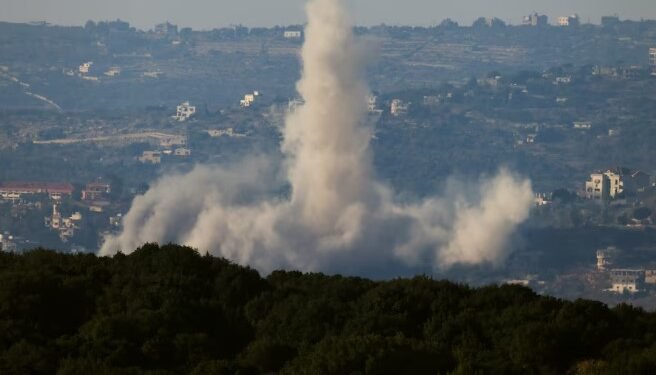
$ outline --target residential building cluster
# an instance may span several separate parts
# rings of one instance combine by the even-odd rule
[[[152,151],[148,150],[150,151],[143,151],[142,155],[138,158],[139,161],[143,163],[150,164],[160,164],[161,162],[162,156],[162,152],[160,151]]]
[[[591,174],[589,179],[585,184],[585,196],[587,199],[607,201],[634,194],[643,191],[651,185],[651,176],[639,170],[634,170],[622,167],[615,168],[597,172]]]
[[[547,26],[548,24],[548,17],[545,15],[539,15],[538,13],[534,13],[524,17],[523,21],[523,25],[536,27],[540,27]]]
[[[260,95],[259,91],[253,91],[252,93],[244,95],[244,97],[240,102],[240,106],[245,108],[250,107],[254,104],[256,100]]]
[[[141,156],[138,157],[138,159],[141,163],[148,164],[161,164],[162,161],[165,155],[167,156],[182,157],[191,157],[192,153],[191,149],[184,147],[177,147],[179,148],[160,150],[151,150],[143,151]]]
[[[656,266],[649,267],[627,268],[623,259],[624,252],[616,247],[611,246],[609,247],[597,250],[596,256],[597,258],[597,272],[607,275],[609,287],[605,291],[618,294],[636,294],[645,292],[649,290],[656,290]]]
[[[45,217],[44,222],[46,227],[53,229],[59,232],[59,237],[62,242],[66,242],[75,235],[76,231],[80,228],[80,224],[82,220],[82,215],[80,212],[76,212],[68,217],[64,217],[58,210],[57,204],[53,204],[51,216]]]
[[[85,75],[89,74],[91,67],[93,64],[93,62],[91,61],[83,63],[79,66],[78,70],[81,75]]]
[[[183,122],[191,118],[192,116],[196,114],[196,106],[192,106],[189,101],[186,101],[177,106],[176,113],[173,117],[176,121]]]
[[[400,99],[393,99],[390,104],[390,114],[397,117],[408,113],[409,106],[410,104]]]

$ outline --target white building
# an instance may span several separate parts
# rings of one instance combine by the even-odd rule
[[[172,117],[178,121],[183,122],[187,120],[191,117],[196,113],[196,107],[189,104],[191,103],[187,101],[177,106],[177,110],[176,115]]]
[[[161,163],[161,159],[162,153],[159,151],[144,151],[141,157],[139,157],[139,161],[143,163],[159,164]]]
[[[367,98],[367,104],[368,112],[372,113],[377,111],[377,97],[373,95],[369,95]]]
[[[616,168],[591,174],[589,179],[585,185],[586,198],[591,199],[598,199],[605,200],[618,198],[623,194],[633,194],[644,190],[650,186],[651,176],[639,170],[633,170],[623,167]]]
[[[254,91],[252,94],[248,94],[244,95],[244,99],[240,100],[240,106],[243,107],[250,107],[255,102],[256,98],[260,95],[258,91]]]
[[[84,75],[88,74],[93,63],[92,61],[88,61],[90,62],[86,62],[80,65],[78,69],[80,74]]]
[[[615,264],[618,258],[621,254],[621,250],[620,250],[613,246],[611,246],[604,249],[600,249],[596,251],[597,265],[597,271],[605,271]]]
[[[228,128],[226,129],[215,129],[209,130],[207,131],[211,138],[212,137],[221,137],[225,136],[230,137],[242,137],[246,136],[246,134],[240,133],[235,132],[233,128]]]
[[[573,128],[575,129],[584,130],[588,130],[592,128],[592,123],[588,121],[578,121],[573,123]]]
[[[548,24],[548,17],[545,15],[540,15],[537,13],[533,13],[523,18],[523,25],[536,27],[537,26],[547,26]]]
[[[185,146],[187,143],[187,137],[182,135],[170,135],[172,136],[168,136],[160,138],[160,146],[166,148],[178,146]]]
[[[230,136],[228,137],[233,136],[234,132],[233,128],[230,128],[226,129],[211,129],[207,131],[209,136],[214,138],[215,137]]]
[[[390,108],[390,113],[394,116],[398,116],[402,115],[407,114],[409,106],[409,104],[402,101],[402,100],[398,99],[394,99],[391,101]]]
[[[608,291],[621,294],[626,293],[634,294],[635,293],[641,292],[644,284],[645,274],[644,270],[624,269],[614,269],[610,271],[611,288]]]
[[[187,148],[178,148],[174,150],[173,154],[176,156],[186,157],[191,156],[191,150]]]
[[[650,48],[649,51],[649,64],[651,67],[651,73],[652,75],[656,75],[656,48]]]
[[[164,74],[163,72],[159,71],[149,71],[147,72],[143,72],[142,74],[144,77],[157,79],[163,76]]]
[[[121,69],[118,67],[111,67],[103,74],[106,76],[111,77],[115,77],[120,75],[121,73]]]
[[[560,77],[556,77],[555,82],[557,84],[567,84],[571,83],[571,76],[558,76]]]
[[[594,173],[590,175],[590,179],[586,182],[585,187],[586,198],[596,200],[608,200],[615,197],[622,192],[622,188],[620,184],[621,179],[620,179],[613,173]]]
[[[548,196],[547,193],[536,193],[534,197],[534,202],[536,206],[544,206],[552,203]]]
[[[292,30],[287,30],[289,31],[284,31],[283,36],[287,39],[301,39],[302,37],[302,31]]]
[[[580,24],[580,19],[578,15],[574,14],[575,15],[566,16],[562,16],[558,18],[558,24],[559,26],[568,27],[579,26]]]
[[[587,199],[600,200],[608,200],[610,197],[610,182],[608,178],[605,174],[601,173],[594,173],[590,175],[590,179],[585,183],[585,194]]]
[[[651,285],[656,284],[656,269],[648,269],[650,270],[645,270],[645,283]]]

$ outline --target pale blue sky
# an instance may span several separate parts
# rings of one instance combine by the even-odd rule
[[[243,24],[249,26],[264,26],[304,23],[303,0],[0,0],[0,20],[18,22],[45,20],[52,23],[67,25],[83,25],[88,19],[101,20],[123,19],[142,29],[150,29],[154,24],[167,20],[182,26],[188,26],[198,29],[207,29],[234,24]],[[523,15],[536,11],[548,15],[551,23],[556,16],[578,13],[584,22],[599,23],[601,15],[617,14],[623,19],[656,18],[656,0],[444,0],[348,0],[358,24],[367,25],[384,23],[392,25],[406,24],[429,25],[448,17],[468,26],[478,16],[495,16],[515,24],[520,23]]]

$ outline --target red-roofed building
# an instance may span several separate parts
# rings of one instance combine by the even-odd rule
[[[25,194],[48,194],[50,198],[58,200],[67,195],[71,196],[73,192],[74,188],[72,184],[68,183],[33,182],[32,182],[4,182],[0,184],[0,197],[7,199],[16,199]]]

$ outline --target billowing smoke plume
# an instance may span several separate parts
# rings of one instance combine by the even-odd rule
[[[367,86],[363,79],[365,59],[352,33],[352,24],[340,0],[312,0],[307,7],[308,20],[305,43],[302,50],[303,72],[297,87],[306,104],[288,115],[284,129],[282,150],[285,158],[286,183],[292,188],[289,197],[282,198],[268,191],[277,181],[266,158],[245,161],[232,169],[198,166],[188,174],[163,177],[146,194],[135,199],[123,223],[124,230],[120,235],[107,237],[101,251],[102,255],[131,251],[145,242],[172,242],[181,243],[255,267],[265,272],[281,268],[388,276],[400,269],[445,269],[455,264],[501,263],[508,254],[508,239],[517,225],[527,218],[532,199],[530,181],[518,179],[503,169],[494,179],[481,179],[472,190],[454,182],[444,195],[412,204],[397,202],[391,189],[374,179],[369,145],[372,129],[365,122]]]

